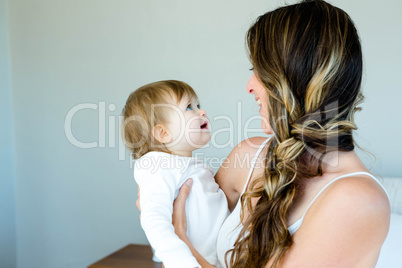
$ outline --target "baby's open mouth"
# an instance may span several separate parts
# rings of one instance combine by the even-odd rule
[[[206,121],[205,123],[201,125],[201,129],[207,129],[207,125],[208,125]]]

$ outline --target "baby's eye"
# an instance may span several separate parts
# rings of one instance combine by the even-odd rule
[[[192,106],[190,102],[190,105],[189,103],[186,109],[187,110],[192,110]]]
[[[199,110],[201,108],[200,104],[198,104],[197,107]]]

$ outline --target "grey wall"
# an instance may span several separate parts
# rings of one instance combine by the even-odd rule
[[[400,109],[402,97],[402,83],[400,79],[402,68],[401,64],[402,56],[402,38],[400,34],[402,25],[402,19],[399,13],[402,7],[402,1],[396,0],[383,1],[381,5],[376,1],[343,1],[332,1],[336,3],[341,2],[340,6],[349,12],[357,26],[362,42],[365,69],[362,88],[366,98],[362,112],[356,116],[356,121],[359,128],[356,134],[358,144],[373,154],[375,158],[363,152],[359,152],[367,166],[372,168],[373,174],[384,176],[397,176],[402,177],[402,157],[400,153],[402,146],[398,138],[399,134],[402,130],[402,113]]]
[[[0,120],[1,124],[0,131],[0,267],[9,268],[16,267],[16,242],[15,219],[15,195],[14,162],[13,118],[12,109],[12,94],[10,82],[9,40],[8,21],[8,0],[0,0]]]
[[[6,161],[12,162],[12,118],[14,118],[15,162],[15,181],[10,167],[6,177],[7,195],[6,209],[12,214],[14,209],[12,188],[15,183],[16,203],[17,259],[19,268],[83,267],[130,243],[148,243],[140,227],[135,201],[137,192],[127,154],[119,144],[118,129],[118,116],[129,93],[145,83],[165,79],[180,79],[193,86],[212,121],[215,145],[201,150],[207,158],[222,158],[230,152],[231,148],[246,136],[242,132],[249,119],[258,114],[258,107],[252,97],[246,94],[245,86],[251,73],[244,45],[245,32],[257,15],[284,3],[278,0],[225,1],[151,0],[145,1],[71,0],[67,1],[41,0],[14,0],[9,3],[9,21],[12,91],[6,86],[1,98],[6,95],[2,122],[9,122],[6,129],[7,138],[1,140],[6,153]],[[355,21],[362,37],[366,66],[364,84],[366,99],[363,112],[357,115],[359,143],[378,157],[373,172],[386,176],[402,176],[400,145],[393,137],[402,131],[398,102],[402,99],[401,84],[399,80],[402,40],[399,33],[402,19],[397,12],[402,9],[402,2],[396,0],[374,1],[354,0],[332,0],[333,3],[345,9]],[[80,142],[95,142],[95,148],[85,149],[77,147],[65,130],[65,122],[70,110],[80,104],[86,105],[86,109],[78,111],[72,119],[72,135]],[[5,233],[13,233],[13,217],[1,216],[9,221]],[[2,74],[7,78],[8,67],[1,61]],[[366,154],[360,153],[369,167],[373,162]],[[235,130],[233,136],[227,130],[232,123]],[[250,125],[257,128],[260,121],[254,120]],[[6,246],[11,253],[14,249],[12,242]],[[248,136],[262,135],[257,129]],[[7,49],[2,50],[4,57],[8,56]]]

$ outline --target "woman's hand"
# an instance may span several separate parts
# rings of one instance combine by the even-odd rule
[[[186,243],[193,255],[197,260],[201,266],[201,267],[206,268],[216,268],[205,260],[193,246],[191,242],[187,236],[187,223],[185,207],[187,198],[190,193],[193,181],[189,178],[182,186],[176,199],[174,202],[173,207],[172,223],[174,226],[176,235],[182,240]]]
[[[137,195],[138,197],[136,201],[136,205],[138,209],[140,212],[141,213],[140,200],[140,189],[138,185],[137,186],[138,191],[136,192],[138,192]],[[140,215],[141,218],[141,214],[140,213]]]
[[[186,216],[185,207],[186,201],[191,190],[192,184],[193,183],[192,179],[188,179],[182,186],[176,199],[173,204],[172,224],[174,225],[176,235],[185,242],[194,256],[201,265],[202,267],[207,268],[215,268],[205,260],[192,245],[187,236],[187,220]],[[140,190],[138,186],[138,198],[135,204],[141,213],[140,200]]]
[[[179,193],[176,199],[173,204],[173,208],[172,223],[175,229],[175,232],[182,240],[187,237],[187,222],[185,208],[186,201],[190,192],[192,184],[192,179],[188,179],[183,185],[180,189]]]

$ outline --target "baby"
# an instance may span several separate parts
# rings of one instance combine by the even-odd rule
[[[127,146],[132,152],[135,159],[134,177],[140,188],[141,224],[151,245],[155,250],[155,254],[164,264],[166,268],[186,268],[201,267],[194,257],[186,244],[176,236],[172,222],[173,203],[178,194],[180,188],[187,179],[192,178],[193,182],[192,188],[186,203],[187,227],[187,234],[190,240],[199,253],[211,264],[217,264],[216,245],[217,236],[223,222],[228,215],[228,207],[225,195],[216,183],[213,176],[213,171],[200,160],[192,156],[192,152],[208,143],[211,137],[209,122],[206,116],[206,112],[200,108],[197,96],[192,88],[184,82],[171,80],[148,84],[139,88],[130,95],[123,110],[124,122],[123,120],[124,138]]]

